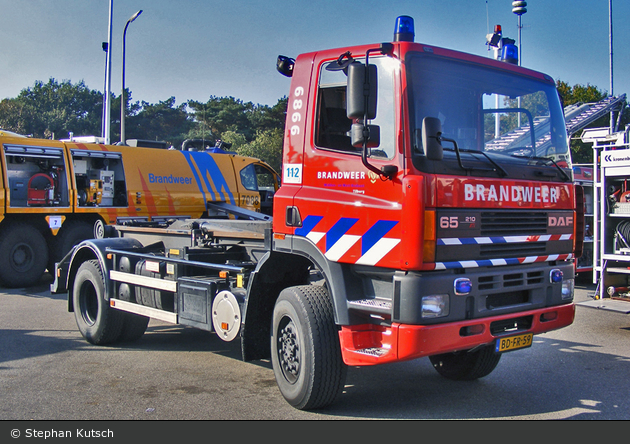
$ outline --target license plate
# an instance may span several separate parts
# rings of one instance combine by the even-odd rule
[[[528,347],[532,345],[533,333],[501,338],[497,340],[496,345],[495,352],[504,352],[518,349]]]

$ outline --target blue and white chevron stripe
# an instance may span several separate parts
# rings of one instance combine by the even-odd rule
[[[296,229],[295,234],[299,236],[304,236],[317,245],[325,236],[324,251],[326,258],[332,261],[339,261],[357,242],[361,242],[361,255],[354,263],[364,265],[375,265],[399,243],[400,239],[385,237],[398,222],[386,220],[379,220],[361,235],[355,234],[348,234],[349,230],[360,220],[356,218],[340,218],[328,231],[319,231],[315,229],[322,220],[323,216],[308,215],[304,220],[301,228]]]

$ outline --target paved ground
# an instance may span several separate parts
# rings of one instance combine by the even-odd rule
[[[152,321],[146,335],[136,343],[112,347],[97,347],[86,343],[77,331],[73,315],[67,312],[65,295],[50,295],[46,281],[32,288],[0,291],[0,420],[207,420],[434,419],[612,419],[617,420],[630,419],[630,380],[627,376],[630,363],[630,317],[625,314],[577,306],[575,324],[561,330],[537,336],[531,348],[504,355],[497,369],[489,376],[477,381],[463,383],[445,380],[436,373],[427,359],[367,368],[350,368],[345,392],[336,404],[322,411],[304,412],[289,407],[278,391],[269,361],[246,363],[239,360],[239,344],[222,342],[214,334]],[[587,282],[578,284],[576,302],[588,301],[595,287]]]

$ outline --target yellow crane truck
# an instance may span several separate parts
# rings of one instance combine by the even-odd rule
[[[22,287],[34,284],[79,241],[102,237],[109,226],[130,219],[150,222],[171,217],[193,217],[216,216],[229,218],[270,219],[272,195],[279,186],[279,176],[271,167],[258,159],[189,148],[182,150],[82,143],[80,138],[63,141],[31,138],[0,130],[0,285],[7,287]]]

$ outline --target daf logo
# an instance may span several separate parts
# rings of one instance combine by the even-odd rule
[[[561,216],[557,217],[553,216],[549,216],[548,223],[550,227],[557,227],[572,226],[573,224],[573,217],[571,216]]]

